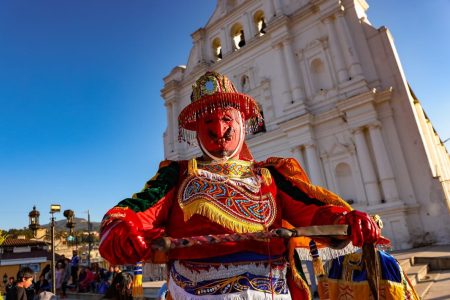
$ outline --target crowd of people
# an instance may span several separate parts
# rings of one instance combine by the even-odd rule
[[[122,272],[122,267],[117,265],[112,265],[107,269],[100,267],[96,262],[89,266],[81,266],[79,256],[74,250],[72,259],[61,257],[57,262],[55,266],[55,294],[51,293],[52,287],[52,273],[50,264],[46,265],[39,274],[36,273],[28,267],[21,268],[17,274],[16,278],[10,276],[5,288],[6,300],[37,300],[46,299],[51,300],[53,296],[63,299],[67,297],[67,291],[82,293],[94,293],[103,294],[105,298],[118,299],[129,299],[131,296],[131,291],[132,275],[128,272]]]

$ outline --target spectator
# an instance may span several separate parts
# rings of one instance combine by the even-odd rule
[[[34,284],[35,286],[34,275],[33,277],[32,284],[28,287],[25,289],[27,297],[28,300],[34,300],[35,295],[35,291]]]
[[[42,275],[43,275],[46,280],[50,282],[48,278],[49,278],[51,269],[50,266],[50,264],[48,264],[42,269],[41,274]]]
[[[56,295],[59,296],[61,295],[62,285],[64,277],[64,268],[61,262],[58,262],[55,269],[55,287]]]
[[[10,289],[14,287],[15,286],[14,277],[10,276],[12,277],[9,277],[8,282],[5,287],[5,292],[6,294],[9,290]]]
[[[127,272],[121,272],[121,273],[118,277],[120,278],[119,279],[116,284],[115,288],[116,292],[115,295],[116,295],[115,299],[120,300],[132,300],[132,294],[133,276],[131,273]]]
[[[121,273],[122,273],[121,267],[117,265],[114,265],[110,266],[110,271],[112,274],[109,278],[109,287],[105,294],[104,298],[113,299],[117,299],[117,291],[116,289],[120,284],[122,277]]]
[[[16,285],[12,288],[9,289],[7,294],[6,295],[6,300],[28,300],[27,297],[26,289],[30,287],[32,285],[34,273],[32,269],[28,267],[22,267],[17,274],[16,281]]]
[[[38,296],[41,292],[46,291],[50,291],[50,285],[48,281],[46,280],[44,275],[42,273],[39,277],[39,280],[35,283],[34,288],[35,288],[35,292]]]
[[[95,278],[94,279],[94,275],[91,270],[90,267],[83,267],[82,271],[84,274],[82,280],[80,275],[80,279],[78,288],[78,292],[89,292],[90,290],[91,285],[93,282]]]
[[[106,281],[107,281],[109,286],[111,285],[115,274],[115,267],[114,265],[110,265],[108,272],[106,272],[105,277]]]
[[[71,271],[72,283],[76,285],[78,281],[78,275],[80,258],[78,255],[78,254],[77,250],[73,250],[73,255],[70,263],[71,267]]]
[[[94,279],[92,283],[91,284],[91,291],[96,292],[100,284],[101,280],[101,269],[98,264],[99,263],[94,263],[92,264],[92,268],[91,270],[94,276]]]
[[[63,262],[64,269],[64,273],[62,285],[62,293],[61,298],[65,298],[67,296],[66,293],[68,283],[71,277],[71,273],[70,260],[67,258],[65,258]]]

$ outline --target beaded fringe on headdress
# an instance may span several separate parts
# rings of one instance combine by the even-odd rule
[[[192,125],[196,123],[201,118],[206,114],[214,112],[218,109],[223,109],[228,107],[232,107],[242,112],[249,118],[245,120],[245,127],[246,133],[254,133],[263,125],[263,119],[257,106],[253,105],[253,100],[249,97],[243,94],[233,93],[221,93],[209,97],[207,96],[200,100],[193,103],[188,107],[183,110],[178,119],[179,123],[179,135],[178,137],[180,142],[184,141],[190,144],[196,144],[196,132]],[[214,101],[210,100],[214,97]]]

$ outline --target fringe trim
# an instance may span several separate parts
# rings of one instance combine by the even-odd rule
[[[263,231],[265,228],[262,224],[258,223],[252,224],[241,220],[223,212],[223,210],[215,206],[205,199],[198,199],[190,203],[183,207],[184,217],[184,221],[188,221],[194,214],[198,214],[203,216],[216,223],[237,233],[251,233],[259,231]]]
[[[222,93],[215,93],[212,95],[207,95],[185,107],[181,112],[178,118],[179,126],[189,130],[195,130],[196,122],[205,115],[213,112],[218,109],[222,109],[230,107],[234,108],[244,113],[246,121],[253,119],[255,120],[249,125],[257,125],[262,122],[262,117],[258,106],[255,100],[248,95],[234,92],[229,93],[220,92]]]
[[[340,256],[343,256],[349,254],[354,253],[360,250],[360,248],[355,246],[350,242],[347,246],[341,249],[334,249],[326,247],[317,249],[319,256],[322,260],[331,260],[336,258]],[[306,260],[311,261],[313,260],[309,249],[305,248],[295,248],[298,253],[301,260]]]
[[[205,96],[189,105],[183,109],[178,118],[179,130],[178,138],[180,142],[184,141],[193,146],[197,144],[196,137],[196,122],[205,115],[213,112],[217,109],[221,109],[231,107],[241,111],[245,116],[245,133],[253,133],[258,131],[263,124],[263,118],[260,112],[258,105],[254,99],[247,95],[239,93],[222,93]]]
[[[267,293],[249,290],[238,293],[227,294],[219,295],[204,295],[198,296],[187,293],[183,288],[175,284],[173,279],[171,277],[169,281],[168,287],[170,294],[173,299],[182,300],[180,299],[187,300],[246,300],[250,299],[255,300],[266,300],[270,299],[277,300],[290,300],[292,299],[290,294],[284,295],[272,295],[271,293]]]
[[[188,268],[178,261],[175,261],[173,265],[174,271],[193,282],[200,282],[208,280],[219,280],[225,277],[234,277],[248,272],[250,274],[262,276],[270,276],[273,278],[286,278],[287,269],[287,265],[286,263],[282,266],[271,268],[271,265],[267,261],[259,262],[254,262],[243,264],[236,264],[230,263],[211,266],[206,270],[197,270]]]

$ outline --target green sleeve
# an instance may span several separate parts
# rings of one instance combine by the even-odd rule
[[[135,212],[141,212],[145,211],[156,203],[168,193],[172,189],[177,185],[179,178],[179,163],[174,161],[163,164],[159,169],[156,175],[146,183],[144,188],[141,192],[134,194],[132,198],[127,198],[118,203],[117,207],[127,207],[131,209]]]

